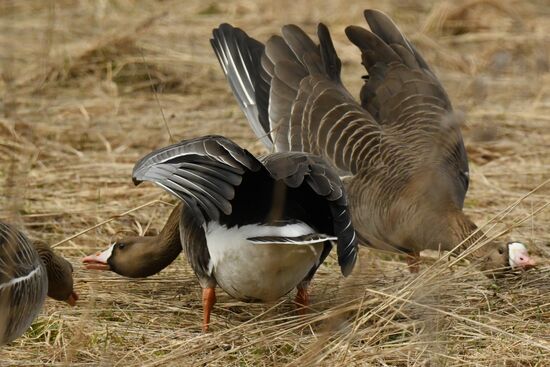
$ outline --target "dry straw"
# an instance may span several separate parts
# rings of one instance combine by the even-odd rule
[[[1,219],[20,223],[33,240],[52,244],[75,265],[75,280],[81,299],[76,309],[48,300],[44,312],[25,335],[0,351],[0,365],[143,366],[282,366],[545,366],[550,359],[550,235],[550,183],[550,91],[548,81],[550,68],[548,8],[544,1],[524,2],[469,1],[465,2],[371,1],[368,5],[389,12],[413,40],[440,76],[457,108],[466,112],[467,123],[463,130],[471,164],[472,185],[466,201],[466,211],[495,240],[523,239],[540,263],[539,269],[494,280],[486,277],[463,259],[433,252],[425,254],[421,274],[412,277],[396,255],[362,249],[354,275],[342,280],[333,257],[319,271],[311,288],[313,303],[307,316],[296,315],[291,294],[274,304],[263,305],[238,303],[220,291],[213,317],[212,334],[200,333],[201,302],[199,285],[183,256],[158,275],[140,281],[82,270],[80,257],[103,248],[123,232],[154,233],[160,229],[170,210],[165,201],[175,202],[150,184],[134,189],[130,176],[133,163],[141,156],[174,140],[212,133],[227,135],[255,153],[265,152],[248,127],[231,94],[208,43],[211,29],[222,22],[234,23],[264,41],[284,23],[298,23],[311,33],[320,19],[331,27],[337,49],[344,63],[344,81],[357,96],[363,73],[358,53],[345,38],[343,28],[349,24],[365,24],[361,16],[365,1],[239,1],[222,3],[198,1],[59,1],[0,2],[0,145]]]

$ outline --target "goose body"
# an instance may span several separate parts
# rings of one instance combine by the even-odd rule
[[[344,178],[354,225],[361,243],[382,249],[405,253],[413,259],[424,249],[451,250],[463,242],[461,250],[484,238],[483,234],[462,210],[469,183],[468,160],[460,129],[461,119],[454,111],[443,86],[415,47],[401,32],[388,16],[376,10],[365,10],[365,16],[371,31],[354,26],[346,28],[347,37],[362,51],[362,62],[368,73],[358,101],[347,91],[340,78],[341,62],[336,53],[327,27],[319,23],[317,35],[320,42],[316,43],[296,25],[283,26],[281,36],[273,36],[264,44],[250,37],[240,29],[224,23],[214,30],[211,43],[234,94],[255,133],[270,151],[302,151],[322,155]],[[527,255],[517,262],[512,260],[513,253],[508,246],[494,242],[474,254],[485,269],[498,269],[512,266],[527,267],[534,263]]]
[[[25,235],[10,225],[0,222],[0,310],[0,345],[8,343],[23,334],[30,326],[41,310],[46,297],[48,281],[46,271],[35,249]]]
[[[25,332],[40,312],[48,294],[53,295],[59,295],[61,299],[73,304],[78,298],[72,289],[72,267],[70,273],[64,272],[58,274],[68,286],[58,284],[55,280],[56,276],[52,267],[48,267],[51,263],[46,264],[40,255],[52,250],[41,247],[35,247],[23,233],[10,224],[0,222],[0,311],[0,345],[11,342]],[[62,267],[67,265],[66,261],[54,254],[50,256],[56,256],[55,261]],[[55,278],[49,285],[49,277]]]
[[[338,261],[343,275],[347,276],[353,268],[357,254],[357,243],[342,183],[336,173],[319,156],[298,152],[277,153],[258,159],[227,138],[219,136],[206,136],[180,142],[149,154],[136,163],[133,174],[134,182],[152,181],[183,201],[172,213],[163,232],[172,233],[179,230],[179,242],[171,235],[172,240],[162,240],[157,246],[159,258],[165,257],[164,267],[183,249],[203,289],[203,304],[205,311],[204,329],[208,328],[210,312],[215,301],[214,288],[218,285],[234,298],[244,301],[266,302],[276,300],[294,288],[298,289],[297,302],[307,304],[307,287],[317,269],[329,253],[334,241],[337,245]],[[92,269],[110,269],[122,275],[143,276],[152,274],[151,267],[158,269],[152,256],[142,255],[143,241],[138,238],[118,241],[105,251],[85,258],[84,262]],[[167,254],[169,248],[173,249],[171,256]]]
[[[213,222],[206,226],[206,239],[212,270],[212,274],[218,285],[233,297],[242,301],[249,301],[268,302],[276,300],[288,293],[307,277],[310,270],[318,266],[325,245],[316,238],[310,245],[305,241],[299,243],[283,242],[274,243],[276,238],[280,239],[289,236],[298,237],[316,233],[313,228],[304,223],[297,223],[284,226],[256,225],[250,225],[228,228]],[[274,238],[263,241],[254,241],[254,236],[264,236]],[[338,238],[325,236],[325,240],[335,240]]]

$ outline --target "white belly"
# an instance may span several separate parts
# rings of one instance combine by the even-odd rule
[[[272,226],[246,225],[238,228],[234,227],[229,229],[214,222],[209,222],[206,229],[206,238],[211,262],[212,272],[219,286],[232,296],[242,301],[257,301],[266,302],[276,300],[289,292],[303,280],[314,265],[318,263],[324,244],[320,243],[307,245],[289,244],[253,244],[245,238],[257,236],[297,236],[309,234],[316,232],[312,228],[302,223],[282,227]]]

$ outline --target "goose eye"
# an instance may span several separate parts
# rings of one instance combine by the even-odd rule
[[[503,248],[499,248],[498,250],[499,254],[503,255],[502,254],[504,253],[504,249]]]
[[[124,243],[118,243],[118,248],[120,249],[124,249],[125,245]]]

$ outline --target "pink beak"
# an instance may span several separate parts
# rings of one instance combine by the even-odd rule
[[[83,258],[82,261],[84,264],[86,269],[91,270],[110,270],[110,266],[102,259],[101,258],[101,254],[99,251],[98,253],[94,255],[90,255]]]
[[[533,268],[537,265],[536,264],[535,260],[526,255],[522,256],[520,256],[517,261],[517,266],[525,270],[528,270]]]
[[[114,244],[105,250],[101,252],[97,252],[96,254],[87,256],[82,259],[82,261],[85,265],[86,269],[99,270],[110,270],[110,267],[108,263],[109,258],[111,257],[114,246]]]
[[[526,247],[523,243],[517,242],[513,242],[508,244],[509,264],[512,269],[519,269],[526,270],[536,267],[536,262],[529,255]]]

